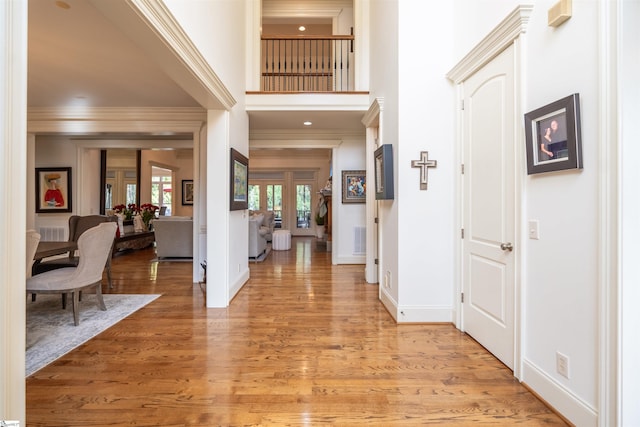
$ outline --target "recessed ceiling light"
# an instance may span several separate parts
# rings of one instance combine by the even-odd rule
[[[72,7],[67,3],[66,2],[61,0],[57,0],[55,3],[56,6],[62,9],[68,10]]]
[[[299,26],[298,30],[300,31],[304,31],[306,30],[305,26],[301,26],[303,25]]]
[[[306,121],[302,123],[306,126],[311,126],[312,124],[312,122],[310,121]]]

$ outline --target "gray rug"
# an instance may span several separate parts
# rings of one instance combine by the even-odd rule
[[[161,295],[148,295],[105,294],[104,298],[107,311],[100,311],[97,306],[95,294],[83,294],[79,312],[80,322],[79,326],[74,326],[70,298],[65,311],[61,306],[61,295],[39,294],[34,303],[29,296],[26,305],[26,376],[30,375],[113,325],[154,300]]]

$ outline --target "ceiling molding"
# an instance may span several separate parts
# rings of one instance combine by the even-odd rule
[[[229,111],[237,102],[171,13],[163,1],[143,0],[127,0],[123,2],[108,0],[91,0],[92,4],[156,61],[168,75],[202,106],[208,109],[224,109]]]
[[[279,139],[281,140],[250,140],[249,147],[250,150],[263,149],[288,149],[311,148],[319,149],[320,148],[330,149],[339,147],[342,143],[342,140],[285,140]]]
[[[200,121],[205,122],[207,119],[206,109],[187,107],[183,108],[163,107],[137,107],[133,108],[125,107],[35,107],[28,109],[27,116],[28,120],[35,121],[74,121],[90,120],[99,121],[144,120]]]
[[[206,124],[207,116],[206,111],[200,108],[171,108],[157,107],[135,108],[103,107],[86,108],[82,107],[47,107],[45,108],[30,108],[27,113],[27,132],[34,134],[55,133],[71,135],[107,133],[144,134],[161,134],[170,135],[176,133],[197,133]]]
[[[447,73],[447,77],[456,84],[461,83],[495,57],[507,47],[522,34],[526,32],[529,19],[533,9],[533,5],[519,5],[493,30]]]
[[[369,109],[362,119],[362,123],[363,123],[365,127],[375,127],[378,125],[380,112],[383,111],[384,101],[384,97],[376,97],[372,103]]]
[[[365,130],[363,127],[362,131],[327,131],[317,130],[312,133],[293,130],[288,130],[284,129],[280,130],[252,130],[249,135],[250,145],[253,141],[264,140],[273,141],[271,140],[281,141],[285,140],[292,141],[292,140],[299,141],[338,140],[353,138],[364,138],[365,134]]]

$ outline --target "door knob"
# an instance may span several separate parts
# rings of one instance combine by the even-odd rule
[[[513,251],[513,248],[512,243],[508,242],[506,243],[502,243],[500,246],[500,248],[504,251]]]

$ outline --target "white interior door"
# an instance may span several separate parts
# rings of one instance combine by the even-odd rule
[[[463,252],[463,329],[511,369],[514,363],[514,289],[515,279],[514,260],[515,214],[514,155],[515,133],[514,46],[507,49],[463,83],[464,103],[463,119],[464,133],[463,141],[464,159],[463,223],[464,229]]]

